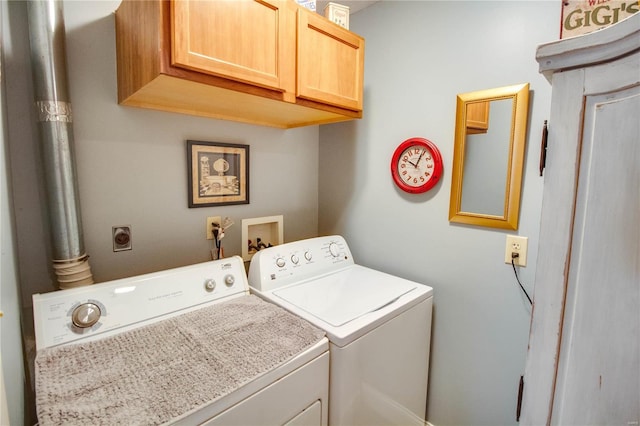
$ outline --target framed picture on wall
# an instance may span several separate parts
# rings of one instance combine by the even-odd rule
[[[241,204],[249,204],[249,145],[244,145],[213,142],[208,142],[188,140],[187,144],[189,208]]]

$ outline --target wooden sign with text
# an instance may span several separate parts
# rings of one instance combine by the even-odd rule
[[[592,32],[616,23],[639,11],[640,9],[640,1],[636,0],[628,0],[624,1],[616,0],[562,0],[562,6],[561,27],[560,38],[563,39]]]

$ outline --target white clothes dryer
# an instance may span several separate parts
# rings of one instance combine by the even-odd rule
[[[342,236],[326,236],[289,243],[258,251],[252,258],[249,271],[249,282],[252,292],[302,317],[326,332],[330,342],[329,425],[425,425],[433,293],[431,287],[355,264],[347,243]]]

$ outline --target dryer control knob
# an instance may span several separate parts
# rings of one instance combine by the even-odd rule
[[[304,256],[307,261],[311,261],[313,256],[312,257],[312,253],[310,251],[306,251],[308,252],[305,252]]]
[[[329,250],[332,256],[334,257],[338,257],[339,255],[339,249],[337,243],[333,242],[329,244]]]
[[[72,322],[76,327],[81,328],[89,328],[97,323],[101,315],[100,309],[97,305],[93,303],[88,302],[80,305],[75,308],[72,313]]]
[[[285,266],[286,263],[284,258],[280,257],[276,259],[276,265],[281,268]]]
[[[299,262],[299,257],[295,254],[291,256],[291,260],[294,264],[298,264]]]
[[[214,290],[216,285],[216,284],[215,280],[211,279],[207,279],[205,282],[205,287],[206,291],[210,292]]]
[[[231,287],[235,282],[235,278],[233,275],[229,274],[227,275],[226,275],[224,279],[225,283],[228,287]]]

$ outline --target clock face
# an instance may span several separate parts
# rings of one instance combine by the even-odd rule
[[[425,138],[411,138],[399,145],[392,158],[391,167],[392,176],[398,187],[407,192],[412,193],[422,193],[434,187],[439,180],[442,174],[442,161],[440,153],[436,146]]]

